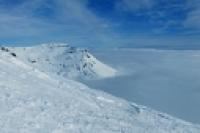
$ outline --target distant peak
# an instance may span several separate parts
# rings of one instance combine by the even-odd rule
[[[87,49],[72,47],[69,45],[65,43],[44,43],[44,44],[33,46],[27,49],[23,47],[19,48],[14,48],[10,51],[13,51],[12,56],[16,56],[25,62],[28,63],[36,68],[40,70],[48,73],[52,75],[60,75],[63,77],[70,78],[75,79],[73,78],[91,79],[102,78],[106,78],[116,76],[116,74],[117,70],[108,65],[107,65],[100,61],[91,54],[89,53]]]
[[[40,45],[37,46],[48,47],[69,47],[69,44],[65,43],[44,43]]]

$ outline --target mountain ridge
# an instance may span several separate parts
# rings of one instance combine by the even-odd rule
[[[157,132],[162,133],[198,133],[200,130],[200,126],[172,117],[168,115],[134,103],[130,103],[122,99],[113,96],[101,91],[94,90],[76,81],[54,77],[17,58],[8,52],[4,52],[0,51],[0,107],[1,105],[0,114],[0,132],[5,133],[25,132],[34,133],[42,133],[46,132],[59,133],[64,133],[68,132],[73,133],[79,133],[83,132],[92,133],[134,133],[153,133]]]
[[[8,52],[8,49],[12,55],[16,56],[25,62],[45,72],[55,75],[55,73],[60,76],[61,76],[73,79],[76,78],[83,78],[90,79],[103,78],[107,78],[112,77],[117,75],[117,70],[103,63],[97,59],[85,49],[83,49],[72,47],[67,44],[63,43],[54,43],[50,44],[43,44],[30,47],[2,47],[4,50]]]

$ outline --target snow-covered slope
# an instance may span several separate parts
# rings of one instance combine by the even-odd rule
[[[99,61],[86,50],[84,49],[80,49],[72,47],[66,44],[42,44],[44,45],[40,45],[32,47],[15,47],[11,48],[11,47],[8,48],[10,51],[15,53],[17,57],[18,58],[22,60],[28,64],[33,66],[37,68],[42,71],[46,72],[52,75],[53,74],[59,75],[64,77],[73,78],[91,78],[89,79],[98,78],[105,78],[115,76],[117,71],[109,66]]]
[[[28,64],[16,58],[14,54],[0,51],[0,132],[3,133],[200,133],[200,126],[191,124],[156,111],[131,103],[129,103],[123,100],[99,91],[90,89],[82,84],[74,81],[69,80],[55,79],[44,72],[42,72]]]

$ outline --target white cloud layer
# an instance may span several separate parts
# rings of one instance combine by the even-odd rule
[[[179,29],[182,26],[187,29],[192,29],[187,31],[189,35],[191,33],[196,33],[200,31],[200,0],[187,0],[187,4],[185,8],[191,9],[185,14],[187,14],[186,18],[180,21],[174,20],[166,20],[162,18],[167,17],[165,11],[171,8],[182,8],[184,4],[179,7],[179,5],[173,5],[173,7],[162,6],[168,9],[158,12],[157,10],[151,11],[154,7],[158,1],[154,0],[122,0],[116,3],[116,7],[117,13],[122,13],[119,11],[125,11],[133,13],[135,12],[140,13],[140,10],[148,10],[144,15],[149,15],[149,19],[147,24],[153,24],[155,23],[162,26],[156,27],[148,32],[147,34],[142,31],[137,31],[140,29],[136,29],[136,33],[133,28],[131,33],[130,33],[129,37],[126,37],[126,30],[123,34],[113,28],[115,25],[119,25],[115,27],[119,27],[124,23],[119,23],[99,16],[93,12],[87,5],[89,0],[26,0],[11,7],[3,4],[2,0],[0,0],[0,37],[1,43],[10,40],[20,38],[20,42],[24,43],[29,42],[44,42],[51,41],[68,42],[73,44],[82,45],[94,45],[96,48],[96,44],[111,45],[111,46],[118,45],[124,45],[132,43],[136,44],[138,40],[132,40],[132,35],[143,39],[141,46],[150,41],[144,37],[151,33],[156,35],[163,34],[172,27],[179,25]],[[40,12],[40,8],[46,8],[52,12],[48,13],[47,14]],[[159,43],[163,43],[168,42],[159,38]],[[49,17],[44,17],[46,15]]]
[[[66,41],[66,40],[77,43],[81,40],[83,44],[87,37],[87,41],[92,43],[99,40],[99,43],[103,43],[104,41],[108,42],[109,40],[106,34],[109,34],[109,23],[104,20],[96,15],[87,8],[87,0],[52,0],[50,5],[48,0],[33,0],[31,1],[26,1],[23,3],[11,8],[1,5],[0,6],[0,28],[1,32],[0,34],[0,38],[25,37],[29,36],[30,37],[35,37],[35,38],[43,36],[44,38],[47,37],[45,40],[53,40]],[[39,8],[46,7],[53,12],[50,17],[45,18],[40,16],[36,14]],[[66,39],[62,36],[66,35]],[[51,39],[47,38],[51,37]]]

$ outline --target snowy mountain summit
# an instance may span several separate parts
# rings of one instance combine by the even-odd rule
[[[195,125],[148,108],[120,99],[100,91],[91,89],[84,85],[75,81],[64,79],[60,76],[54,77],[49,73],[43,72],[42,67],[43,62],[43,67],[48,68],[47,63],[45,63],[46,59],[51,60],[55,55],[58,59],[62,58],[58,55],[57,51],[51,50],[50,46],[47,50],[45,46],[38,46],[42,49],[34,48],[17,48],[12,50],[2,47],[0,50],[0,133],[200,133],[200,125]],[[41,64],[35,66],[30,63],[40,62]],[[30,56],[22,58],[22,56],[26,56],[29,51]],[[65,52],[60,49],[60,54]],[[52,66],[48,70],[54,70]],[[44,58],[43,60],[42,52],[44,52]]]
[[[44,44],[32,47],[19,47],[9,48],[12,52],[16,54],[18,58],[22,60],[28,64],[33,66],[39,69],[44,72],[55,75],[55,74],[61,76],[69,78],[85,78],[89,79],[98,78],[106,78],[115,76],[117,72],[115,69],[103,63],[98,60],[85,49],[80,49],[72,47],[71,47],[67,44],[63,44],[59,43],[61,44]]]

